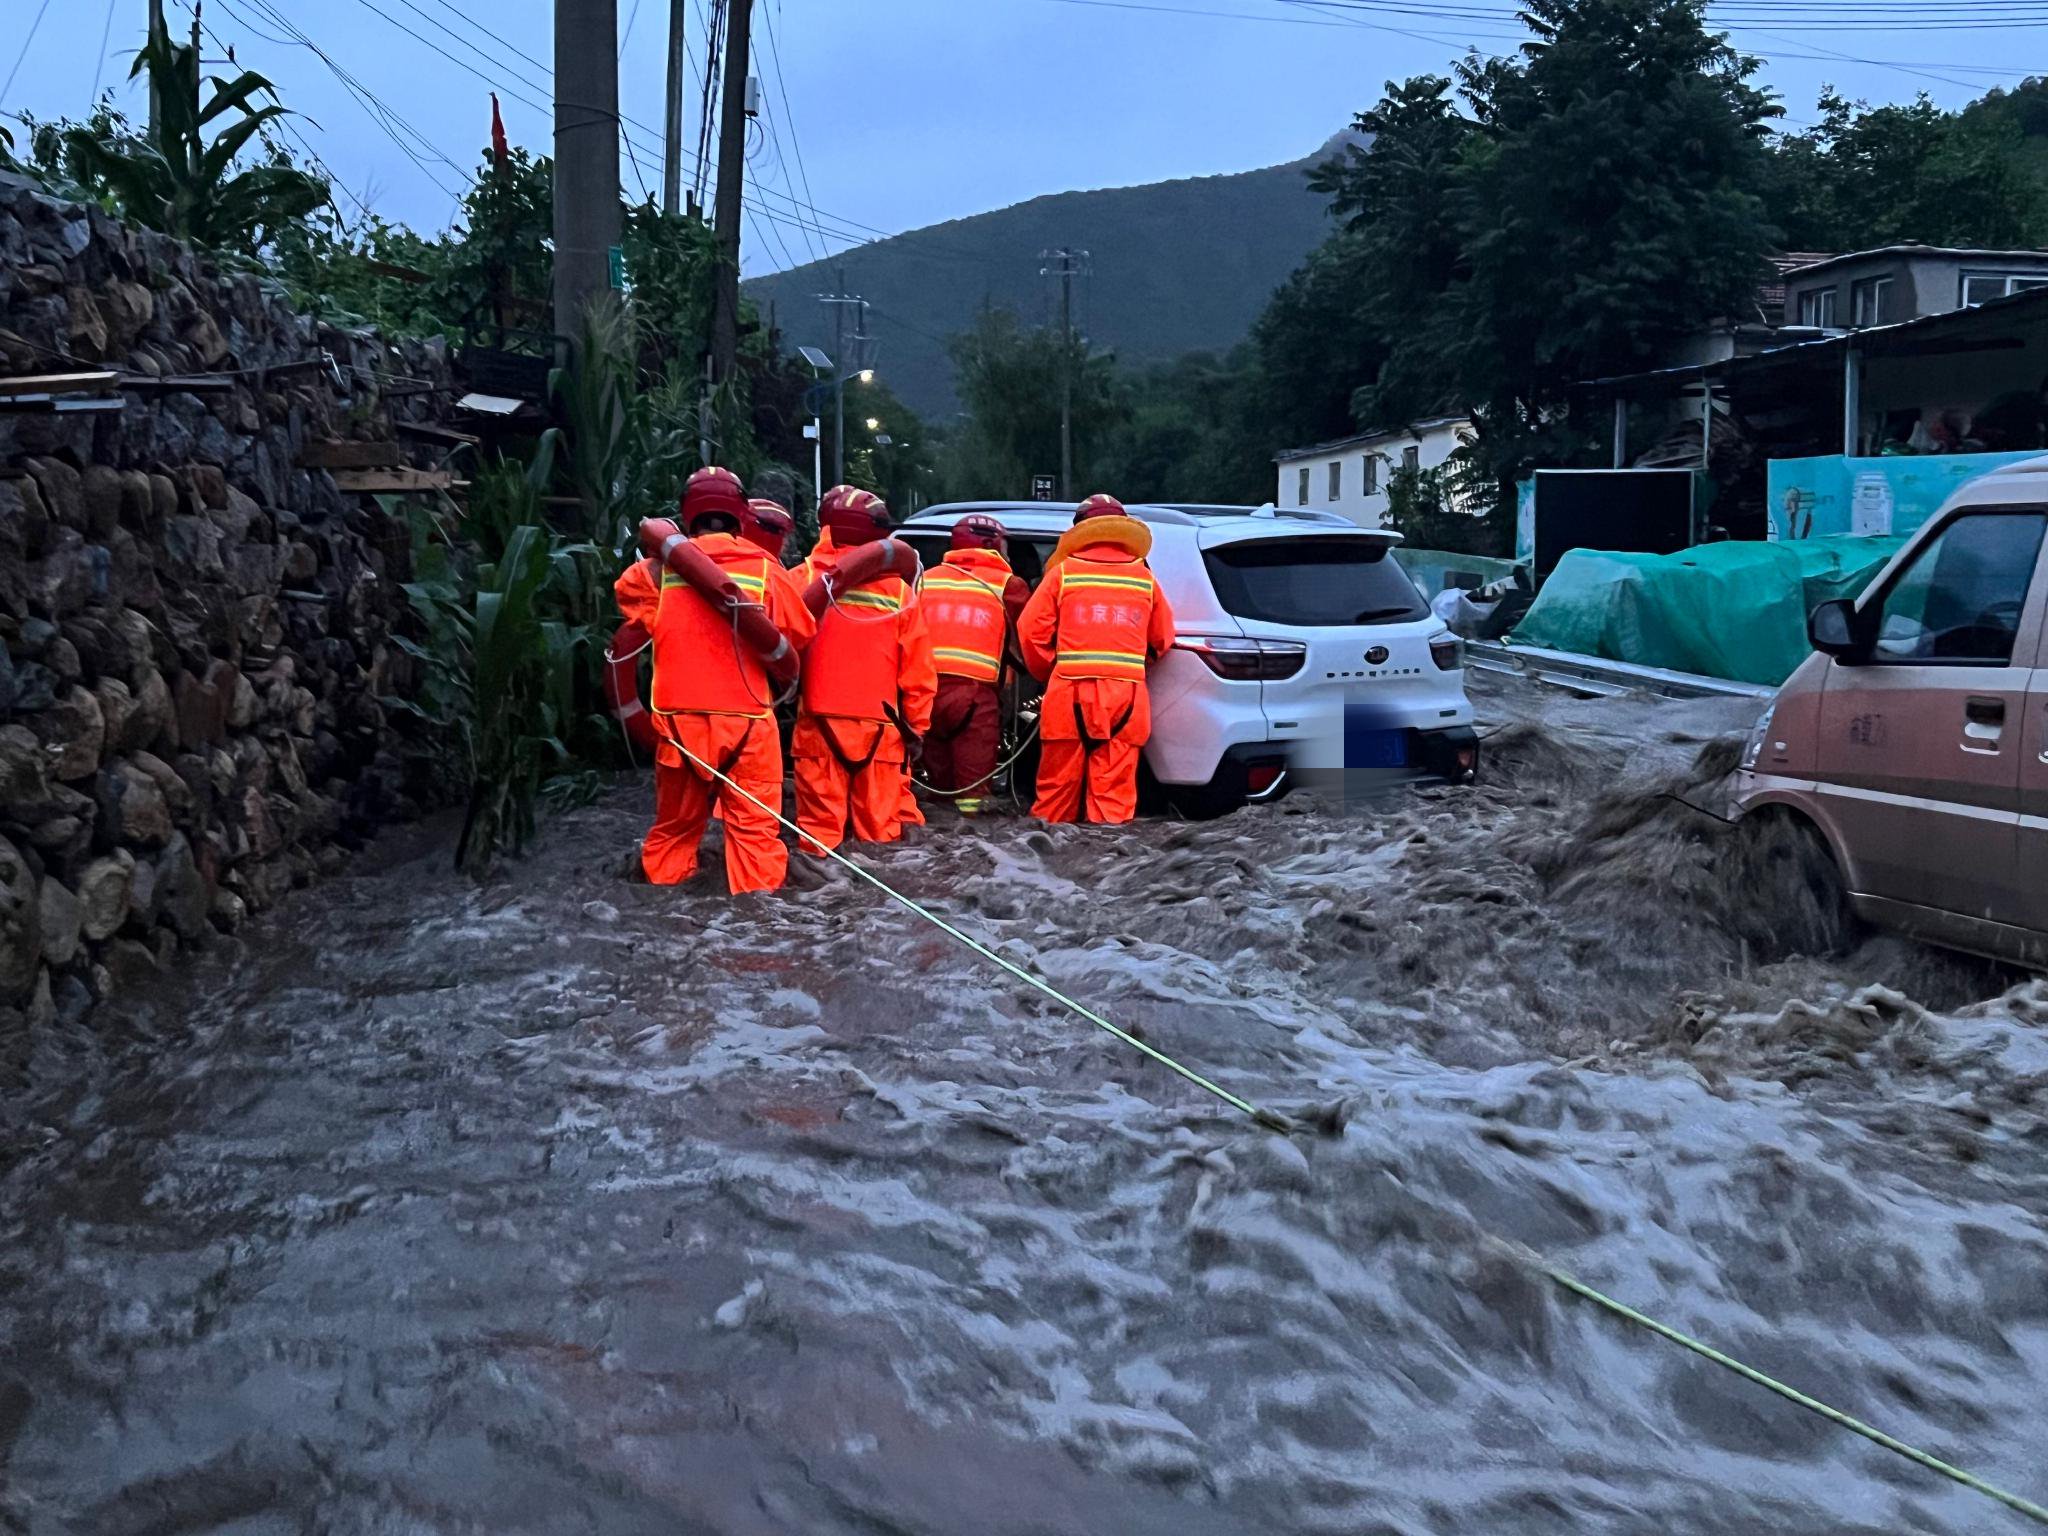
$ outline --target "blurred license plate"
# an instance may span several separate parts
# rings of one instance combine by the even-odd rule
[[[1386,769],[1407,767],[1408,761],[1408,733],[1401,729],[1380,729],[1352,726],[1346,730],[1345,749],[1345,765],[1347,769]]]

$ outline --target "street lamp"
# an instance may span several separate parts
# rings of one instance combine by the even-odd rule
[[[870,367],[859,371],[856,376],[862,384],[872,384],[876,371]]]
[[[878,430],[881,425],[879,418],[873,417],[867,417],[865,424],[867,429],[871,432]]]
[[[822,482],[822,397],[820,393],[824,375],[833,371],[834,365],[830,357],[815,347],[804,346],[799,348],[799,356],[814,372],[814,386],[812,394],[813,419],[805,433],[814,443],[814,502],[822,499],[824,488]]]

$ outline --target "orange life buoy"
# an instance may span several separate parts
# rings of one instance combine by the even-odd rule
[[[616,631],[607,650],[602,685],[610,714],[620,723],[634,748],[650,756],[654,753],[658,740],[651,716],[640,696],[638,658],[652,643],[643,624],[629,620]]]
[[[803,600],[814,616],[822,616],[826,608],[845,593],[874,580],[893,575],[914,584],[923,570],[915,550],[906,542],[893,538],[886,538],[854,548],[834,566],[820,573],[804,591]]]
[[[798,675],[799,656],[767,613],[765,605],[749,598],[718,564],[696,547],[671,519],[648,519],[640,525],[639,539],[643,551],[687,583],[718,610],[732,617],[740,641],[756,654],[778,687],[787,687]]]

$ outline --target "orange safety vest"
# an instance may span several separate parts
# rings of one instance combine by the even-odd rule
[[[991,549],[965,549],[949,552],[940,566],[927,572],[919,589],[939,673],[987,682],[999,680],[1008,619],[1003,590],[1013,574],[1007,560]]]
[[[890,576],[839,595],[819,619],[817,635],[806,653],[800,701],[805,714],[875,721],[887,720],[897,707],[900,693],[901,615],[912,595],[902,578]],[[847,551],[831,544],[827,534],[800,569],[805,585],[844,558]]]
[[[1105,563],[1070,557],[1062,562],[1054,578],[1059,581],[1058,620],[1053,678],[1118,678],[1141,681],[1146,677],[1148,624],[1158,593],[1157,581],[1143,562]]]
[[[731,621],[680,577],[663,568],[657,612],[652,626],[653,651],[652,708],[656,714],[681,712],[762,715],[771,709],[776,691],[758,657],[740,641]],[[729,534],[706,534],[692,541],[750,598],[767,604],[771,580],[777,579],[770,558],[757,546]]]

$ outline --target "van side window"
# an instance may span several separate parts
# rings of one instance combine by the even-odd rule
[[[1924,547],[1893,583],[1881,602],[1872,660],[1877,663],[1960,662],[2000,665],[2010,662],[2048,517],[2037,513],[1987,513],[1959,517]]]

